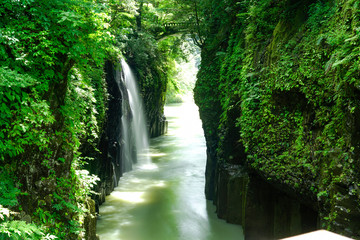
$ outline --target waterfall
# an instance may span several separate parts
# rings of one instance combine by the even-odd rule
[[[119,88],[123,96],[127,96],[128,102],[123,97],[122,106],[122,113],[123,113],[121,121],[122,125],[122,146],[123,170],[127,171],[131,170],[132,163],[138,163],[138,166],[142,168],[148,168],[152,166],[149,154],[149,141],[142,100],[139,93],[135,77],[127,63],[123,60],[121,60],[122,72],[120,80],[125,88]]]

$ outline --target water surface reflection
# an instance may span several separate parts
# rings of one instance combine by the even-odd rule
[[[100,208],[100,216],[98,223],[97,232],[102,240],[220,240],[224,239],[231,240],[243,240],[242,230],[240,226],[228,224],[224,221],[217,219],[213,205],[204,198],[204,173],[206,158],[206,148],[197,108],[193,102],[166,106],[165,113],[169,122],[169,129],[168,134],[151,140],[150,154],[153,164],[149,167],[136,166],[133,171],[125,174],[121,179],[119,185],[111,195],[107,197],[106,202]]]

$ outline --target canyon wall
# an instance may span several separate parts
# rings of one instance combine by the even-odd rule
[[[130,121],[132,117],[130,109],[129,98],[126,87],[121,79],[122,70],[120,64],[115,62],[107,61],[104,68],[107,92],[107,108],[106,115],[100,137],[97,140],[97,148],[84,142],[82,146],[82,151],[85,156],[93,158],[88,163],[87,169],[101,179],[95,187],[95,191],[99,194],[94,196],[96,203],[96,208],[105,201],[105,197],[113,191],[124,172],[131,170],[131,163],[127,164],[121,155],[124,150],[124,138],[121,125],[122,123],[121,119],[124,117]],[[141,84],[144,79],[139,79],[138,82],[140,87],[139,89],[143,94],[145,106],[145,114],[148,121],[148,129],[152,137],[161,135],[166,132],[166,121],[163,115],[163,110],[164,102],[161,100],[164,93],[160,92],[158,88],[153,88],[153,91],[143,89]],[[136,148],[129,143],[133,155],[132,159],[136,159]],[[136,65],[133,69],[137,72]],[[125,108],[121,107],[124,103]],[[130,165],[130,167],[125,166]]]
[[[272,239],[284,237],[319,228],[323,228],[356,238],[360,238],[359,179],[359,118],[360,114],[359,67],[360,42],[359,5],[356,1],[316,1],[308,0],[296,1],[288,0],[277,1],[267,0],[263,1],[224,1],[218,4],[211,0],[206,14],[210,29],[202,49],[202,61],[195,90],[195,99],[199,109],[207,142],[206,197],[214,201],[219,217],[243,225],[246,239]]]

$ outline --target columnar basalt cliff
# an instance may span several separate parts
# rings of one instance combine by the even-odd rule
[[[106,79],[107,92],[108,94],[106,119],[104,122],[101,136],[98,140],[98,152],[88,144],[84,143],[82,152],[85,156],[89,156],[94,159],[89,161],[87,167],[91,173],[97,175],[100,179],[99,183],[95,186],[95,190],[98,194],[94,196],[96,204],[96,208],[105,201],[105,197],[111,193],[116,186],[124,172],[131,170],[131,163],[125,163],[126,159],[123,158],[125,139],[122,127],[122,118],[126,118],[130,122],[132,118],[129,101],[128,92],[122,79],[123,75],[120,64],[109,61],[107,61],[104,68]],[[164,102],[157,99],[162,98],[162,93],[160,94],[159,89],[153,88],[156,90],[148,92],[140,88],[145,95],[147,100],[146,117],[149,119],[148,124],[149,130],[153,136],[158,136],[164,134],[166,130],[166,122],[162,115]],[[131,140],[129,141],[131,158],[136,163],[136,150]],[[149,98],[156,99],[149,103]],[[143,80],[140,78],[139,83],[141,84]],[[152,104],[155,100],[158,104]],[[128,128],[127,132],[132,131]],[[136,70],[136,65],[134,69]]]
[[[206,10],[211,29],[202,48],[202,62],[195,90],[195,100],[199,107],[207,143],[206,196],[216,204],[219,217],[243,225],[246,239],[272,239],[284,237],[320,228],[324,228],[355,238],[360,238],[359,143],[359,127],[360,105],[358,84],[360,77],[359,73],[360,37],[359,5],[356,1],[267,0],[263,1],[229,1],[213,4]]]
[[[130,58],[129,65],[133,67],[135,75],[139,81],[139,85],[140,93],[142,97],[144,104],[145,109],[144,109],[147,120],[149,132],[149,137],[156,137],[162,135],[166,132],[167,126],[166,119],[164,115],[165,96],[166,90],[167,81],[163,79],[167,77],[161,75],[161,73],[153,64],[144,64],[138,65],[134,60]]]
[[[105,196],[111,193],[122,175],[124,171],[122,162],[121,153],[122,134],[121,125],[121,119],[123,115],[122,108],[122,101],[128,102],[127,96],[122,96],[121,92],[121,88],[124,88],[122,81],[117,81],[117,78],[120,78],[121,70],[119,64],[108,61],[106,61],[104,69],[106,76],[107,94],[108,92],[107,108],[106,119],[104,122],[102,133],[98,145],[98,151],[93,150],[89,152],[89,148],[82,150],[86,156],[92,156],[95,160],[89,161],[88,168],[91,173],[97,175],[100,179],[99,183],[96,186],[94,190],[100,194],[95,196],[96,208],[105,201]],[[85,147],[86,143],[82,146]]]
[[[126,50],[126,54],[128,63],[132,69],[138,81],[140,94],[143,100],[145,116],[147,120],[149,132],[149,137],[154,137],[159,136],[165,133],[167,128],[164,113],[165,98],[169,75],[168,63],[164,64],[165,57],[163,52],[160,51],[156,46],[157,44],[152,43],[153,39],[149,39],[146,35],[139,33],[134,35],[128,43],[128,46]]]

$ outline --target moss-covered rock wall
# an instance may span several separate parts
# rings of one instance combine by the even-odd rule
[[[95,144],[90,144],[84,140],[82,147],[82,151],[83,155],[92,158],[88,163],[87,169],[101,179],[95,187],[95,191],[99,194],[94,196],[97,207],[105,201],[105,197],[111,193],[118,183],[124,172],[130,171],[132,167],[123,159],[124,143],[125,139],[122,127],[122,117],[127,118],[130,123],[132,118],[127,90],[122,78],[123,73],[119,62],[107,60],[105,64],[104,71],[106,86],[106,102],[103,103],[106,110],[106,115]],[[164,134],[166,127],[163,112],[164,105],[163,96],[165,92],[163,79],[159,77],[154,65],[145,63],[139,66],[129,58],[133,66],[132,70],[135,72],[138,78],[136,80],[139,86],[139,90],[145,104],[145,113],[148,120],[148,130],[152,137]],[[131,149],[133,149],[132,153],[135,154],[132,158],[135,164],[136,160],[136,146],[131,146],[131,143],[127,143]],[[142,71],[147,71],[150,75],[145,75]],[[129,128],[127,132],[133,132]],[[124,111],[123,106],[128,110]]]
[[[166,53],[161,50],[161,44],[155,40],[153,36],[140,32],[131,37],[127,44],[126,55],[128,63],[131,67],[136,77],[139,87],[140,94],[143,100],[145,116],[147,119],[148,128],[150,137],[156,137],[162,135],[166,130],[166,120],[164,114],[165,97],[169,75],[169,61],[167,58]]]
[[[202,63],[195,92],[196,101],[199,106],[208,145],[208,158],[206,191],[208,199],[215,199],[218,209],[230,207],[229,199],[242,197],[243,210],[236,210],[249,240],[253,227],[269,227],[268,237],[277,238],[321,227],[346,235],[359,238],[360,215],[359,204],[359,113],[359,59],[360,27],[359,14],[360,6],[357,1],[313,1],[309,0],[295,1],[223,1],[220,6],[212,5],[210,18],[221,17],[219,21],[212,21],[211,30],[202,49]],[[293,219],[294,225],[283,231],[275,231],[280,223],[275,216],[279,205],[285,199],[295,204],[300,211],[283,210],[289,219]],[[269,222],[259,223],[250,216],[254,209],[270,209],[259,215],[269,217]],[[284,196],[274,202],[272,195],[262,195],[257,193],[265,183],[276,196]],[[223,183],[224,175],[239,176],[239,184],[233,184],[227,180]],[[245,180],[240,178],[246,175],[247,187],[240,191],[236,190]],[[228,189],[228,198],[224,200],[222,191],[224,183]],[[256,199],[267,199],[265,208],[264,201],[254,204]],[[304,208],[310,214],[301,217]],[[221,216],[228,219],[234,213]]]

